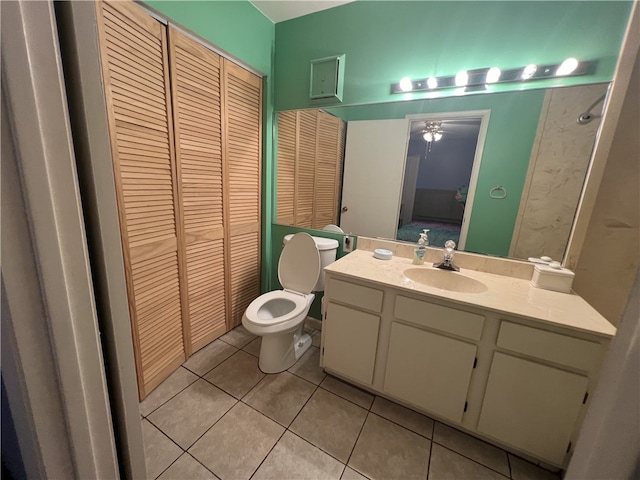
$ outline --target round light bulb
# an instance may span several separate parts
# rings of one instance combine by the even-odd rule
[[[429,77],[427,80],[427,85],[429,89],[434,89],[438,87],[438,82],[437,78],[433,77]]]
[[[537,70],[537,66],[534,64],[528,64],[524,69],[521,77],[523,80],[527,80],[533,77],[533,76]]]
[[[486,83],[494,83],[498,81],[501,75],[501,71],[498,67],[493,67],[488,70],[486,77]]]
[[[425,132],[423,135],[423,139],[427,142],[432,142],[433,140],[433,134],[430,132]]]
[[[442,137],[442,133],[438,132],[437,131],[434,135],[434,139],[435,141],[439,141]]]
[[[572,73],[577,68],[579,63],[577,59],[570,57],[563,61],[561,65],[558,68],[555,75],[557,76],[568,75]]]
[[[400,80],[399,85],[401,90],[405,92],[408,92],[413,90],[413,84],[410,78],[409,77],[405,77]]]
[[[456,75],[456,86],[459,87],[464,87],[469,81],[469,75],[466,70],[460,70]]]

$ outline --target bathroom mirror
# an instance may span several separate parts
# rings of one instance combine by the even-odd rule
[[[599,84],[508,92],[325,108],[325,112],[340,118],[346,123],[346,128],[343,189],[337,189],[335,204],[338,225],[351,214],[367,217],[369,228],[365,231],[347,231],[352,234],[398,239],[398,228],[410,226],[415,230],[437,220],[446,230],[464,217],[466,230],[464,251],[516,258],[545,255],[559,260],[563,257],[598,128],[608,84]],[[445,181],[426,177],[435,175],[434,163],[451,161],[451,157],[457,155],[454,142],[446,130],[456,125],[447,125],[465,112],[488,112],[485,134],[477,139],[477,167],[474,191],[467,191],[469,185],[452,177]],[[367,195],[378,196],[382,193],[391,200],[390,214],[384,214],[378,209],[352,211],[344,200],[355,197],[367,204]],[[442,122],[445,128],[442,139],[429,145],[423,138],[426,121]],[[400,176],[371,175],[372,170],[391,166],[400,172]],[[410,205],[418,213],[413,218],[406,213],[411,197],[420,204]],[[441,211],[425,208],[430,201],[443,203]],[[591,121],[578,122],[578,118],[591,107]],[[405,122],[400,127],[386,128],[383,124],[390,121]],[[416,169],[420,170],[413,182],[405,180],[405,174],[416,174]],[[368,182],[351,182],[355,175],[366,178]],[[391,144],[399,145],[391,154],[386,147]],[[466,204],[456,199],[456,194],[466,196]],[[446,163],[439,166],[440,170],[452,167]],[[368,124],[373,126],[370,134],[365,133]],[[456,207],[465,215],[454,215]],[[275,175],[279,181],[281,172],[277,170]],[[448,209],[452,215],[440,213]],[[290,225],[295,222],[277,222]],[[355,171],[349,167],[359,165]]]

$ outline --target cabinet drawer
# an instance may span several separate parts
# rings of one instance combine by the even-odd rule
[[[395,318],[431,328],[459,336],[478,341],[481,337],[484,320],[484,316],[434,304],[398,295],[396,299],[394,314]]]
[[[580,369],[586,371],[592,371],[599,364],[601,347],[599,343],[593,342],[518,324],[506,321],[502,321],[497,342],[498,347],[521,353],[556,363]]]
[[[376,312],[381,312],[383,296],[383,291],[376,289],[334,279],[330,279],[329,286],[329,295],[330,299],[353,306]]]

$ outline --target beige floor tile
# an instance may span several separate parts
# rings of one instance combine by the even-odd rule
[[[257,357],[259,357],[262,337],[257,337],[249,343],[243,347],[243,350]]]
[[[508,478],[478,463],[435,443],[432,447],[428,478],[431,480],[458,480],[463,479],[486,480],[504,480]]]
[[[251,480],[266,480],[271,479],[275,480],[290,479],[302,480],[339,479],[344,469],[344,465],[314,446],[287,430],[253,476]]]
[[[426,479],[429,461],[430,440],[374,414],[369,414],[362,430],[350,459],[348,465],[372,479]]]
[[[243,403],[239,401],[231,410],[194,444],[189,451],[195,458],[222,479],[249,479],[284,432],[284,428]]]
[[[209,471],[190,455],[188,453],[184,453],[181,457],[168,468],[157,480],[220,480],[214,474]]]
[[[333,456],[344,463],[347,461],[359,434],[366,417],[367,411],[356,405],[322,389],[317,389],[313,395],[291,425],[290,430]]]
[[[366,409],[370,408],[374,399],[373,395],[359,389],[332,376],[327,375],[319,386]]]
[[[142,430],[147,471],[147,478],[154,479],[159,475],[180,456],[184,452],[180,448],[147,420],[143,418],[142,423]]]
[[[283,372],[278,374],[268,375],[264,378],[244,397],[243,401],[257,410],[286,427],[291,423],[315,390],[316,386],[288,372]]]
[[[316,347],[320,347],[321,343],[321,331],[319,330],[315,330],[311,335],[312,341],[312,345]]]
[[[140,412],[145,417],[161,405],[192,383],[196,381],[198,377],[184,368],[180,367],[146,397],[140,404]]]
[[[310,329],[317,330],[321,330],[322,328],[322,321],[311,317],[307,317],[305,321],[305,327]]]
[[[198,375],[203,376],[238,350],[227,343],[217,340],[213,341],[213,342],[201,349],[189,358],[183,365],[186,368]]]
[[[307,352],[289,369],[290,372],[309,381],[314,384],[319,385],[326,375],[319,364],[320,358],[320,352],[319,348],[311,346]]]
[[[182,448],[187,449],[235,404],[237,400],[201,378],[181,392],[151,414],[148,419]]]
[[[508,454],[508,456],[511,468],[511,478],[514,480],[559,480],[561,477],[560,473],[552,472],[511,454]]]
[[[371,407],[371,411],[381,416],[428,438],[432,437],[434,422],[432,419],[414,411],[378,396]]]
[[[341,480],[368,480],[367,478],[351,468],[347,466],[344,471],[343,476],[342,474]]]
[[[257,384],[265,375],[258,369],[258,358],[243,351],[238,351],[206,375],[204,378],[228,393],[239,399],[241,398]]]
[[[509,465],[506,452],[499,448],[436,421],[433,440],[438,443],[450,449],[482,464],[506,476],[510,475]]]
[[[252,334],[245,329],[243,325],[239,325],[219,338],[221,340],[237,348],[242,348],[257,337]]]

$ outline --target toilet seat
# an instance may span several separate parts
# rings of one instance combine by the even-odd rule
[[[321,267],[319,252],[313,237],[305,233],[299,233],[291,238],[284,247],[278,263],[278,277],[284,289],[266,293],[260,296],[248,305],[242,320],[258,328],[263,329],[281,325],[286,329],[285,323],[298,319],[306,314],[314,297],[311,291],[317,282]]]
[[[302,314],[308,306],[308,296],[299,294],[285,290],[276,290],[264,294],[259,297],[250,303],[246,310],[244,317],[250,324],[261,327],[275,326],[286,322]],[[281,313],[278,310],[279,306],[274,304],[279,301],[284,307],[288,301],[291,303],[291,309]],[[269,313],[274,313],[278,316],[270,316]]]
[[[285,244],[278,263],[278,277],[280,282],[284,289],[303,294],[309,294],[316,284],[321,270],[321,265],[320,256],[316,242],[310,235],[304,233],[295,235]]]

